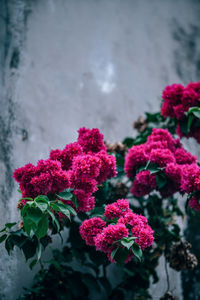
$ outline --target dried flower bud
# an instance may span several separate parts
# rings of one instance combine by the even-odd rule
[[[161,297],[160,300],[177,300],[179,299],[175,296],[173,296],[173,294],[169,291],[168,291],[164,294],[165,295]]]
[[[25,223],[21,220],[18,226],[19,229],[23,228],[24,224]]]
[[[19,203],[18,201],[17,208],[21,210],[23,207],[24,205],[21,200]]]
[[[125,198],[127,195],[129,191],[129,188],[122,182],[120,182],[116,184],[115,188],[116,196],[119,198]]]
[[[117,142],[113,144],[109,143],[105,141],[105,146],[106,144],[107,150],[108,152],[118,154],[125,155],[125,154],[127,151],[127,147],[123,144],[121,142]]]
[[[147,128],[148,122],[140,116],[133,124],[133,128],[134,128],[140,133],[142,133]]]
[[[191,244],[189,242],[185,241],[181,241],[179,242],[174,244],[170,249],[169,253],[167,253],[166,257],[169,262],[170,267],[178,271],[189,269],[193,269],[197,266],[198,262],[196,257],[194,254],[190,253]]]

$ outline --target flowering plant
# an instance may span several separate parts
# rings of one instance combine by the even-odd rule
[[[164,89],[162,97],[163,97],[163,102],[161,110],[161,114],[165,117],[168,117],[174,119],[176,123],[176,130],[177,134],[181,137],[194,137],[200,144],[200,82],[192,82],[185,86],[178,84],[173,84],[168,86]]]
[[[89,246],[95,246],[97,250],[99,250],[107,254],[108,258],[111,262],[127,263],[131,260],[133,256],[141,260],[142,254],[141,248],[143,250],[148,247],[152,244],[154,239],[153,235],[153,231],[147,223],[147,219],[143,216],[133,213],[129,206],[129,202],[125,199],[120,199],[115,202],[106,206],[104,214],[102,218],[98,217],[94,217],[84,221],[80,228],[80,233],[82,237],[86,242]]]
[[[185,150],[178,139],[173,138],[178,122],[173,114],[167,116],[162,107],[162,115],[158,113],[152,114],[146,112],[146,120],[139,119],[134,125],[140,133],[134,138],[128,137],[121,142],[113,144],[104,143],[103,136],[98,129],[80,128],[77,142],[67,145],[63,150],[57,149],[51,151],[48,159],[38,161],[37,165],[28,164],[21,168],[16,169],[13,176],[19,184],[19,190],[22,196],[18,204],[22,220],[18,225],[20,229],[12,230],[16,223],[7,223],[1,232],[0,242],[4,241],[8,254],[16,246],[23,250],[26,260],[35,256],[30,265],[31,269],[39,260],[41,268],[37,275],[33,287],[24,294],[20,299],[40,299],[44,298],[53,299],[92,299],[91,290],[103,294],[104,299],[126,299],[130,296],[134,298],[151,299],[148,289],[152,278],[154,284],[159,280],[156,268],[162,255],[165,257],[165,270],[168,278],[168,265],[178,271],[194,268],[197,264],[197,260],[189,250],[191,246],[188,242],[182,241],[182,235],[179,226],[176,222],[177,217],[184,218],[184,212],[179,208],[176,192],[188,195],[187,203],[192,210],[186,209],[189,214],[200,210],[200,168],[197,162],[197,158]],[[52,258],[45,269],[42,258],[42,252],[52,240],[53,234],[59,234],[62,239],[61,231],[65,226],[68,230],[67,239],[61,251],[57,249],[52,249]],[[108,267],[111,263],[120,275],[121,280],[114,286],[108,275]],[[179,86],[175,88],[177,95],[177,99],[181,97],[183,88]],[[170,110],[171,100],[168,101],[166,111]],[[170,289],[169,279],[168,286],[167,296]],[[198,95],[198,90],[192,85],[195,90]],[[184,119],[188,116],[184,113]],[[174,111],[179,112],[177,107]]]
[[[115,158],[111,155],[107,154],[103,140],[103,136],[98,129],[91,129],[81,128],[79,131],[78,141],[68,145],[62,150],[51,150],[49,159],[43,160],[39,160],[36,166],[30,163],[14,171],[13,177],[19,184],[20,192],[22,196],[19,201],[17,206],[20,210],[22,220],[19,225],[19,230],[9,232],[16,223],[7,223],[2,231],[1,242],[5,241],[5,246],[9,254],[15,245],[23,250],[26,259],[33,257],[36,253],[36,258],[30,263],[31,269],[37,261],[40,260],[42,248],[45,248],[51,239],[47,237],[49,229],[54,233],[59,233],[68,222],[72,216],[76,216],[78,212],[87,212],[92,210],[95,206],[95,200],[93,193],[98,190],[98,185],[107,179],[116,176],[116,167]]]
[[[147,195],[154,190],[158,190],[163,198],[172,196],[175,192],[188,193],[190,198],[189,205],[196,210],[200,210],[200,203],[198,202],[197,195],[199,195],[200,169],[197,163],[197,157],[186,151],[178,139],[174,139],[167,129],[153,129],[151,134],[148,136],[147,141],[143,144],[131,147],[125,159],[125,171],[128,177],[132,179],[133,181],[130,191],[134,196],[139,197]]]

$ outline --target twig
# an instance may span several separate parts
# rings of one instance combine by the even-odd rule
[[[165,257],[165,269],[167,280],[167,290],[169,291],[170,290],[170,286],[169,275],[167,265],[167,261]]]

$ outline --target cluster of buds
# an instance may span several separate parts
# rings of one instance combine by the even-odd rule
[[[115,193],[117,198],[125,198],[127,195],[129,191],[129,189],[126,184],[122,182],[118,182],[115,186]]]
[[[133,124],[133,128],[135,129],[140,133],[144,132],[146,129],[148,125],[148,124],[147,120],[144,119],[140,116]]]
[[[189,242],[185,241],[181,241],[179,242],[174,244],[171,248],[169,252],[170,253],[167,253],[166,257],[169,262],[170,267],[178,271],[189,269],[191,270],[195,268],[197,266],[198,262],[196,256],[190,252],[191,246],[191,245]]]
[[[115,154],[119,154],[123,156],[127,153],[128,149],[127,148],[123,143],[119,142],[113,143],[114,144],[110,143],[109,143],[105,141],[104,144],[105,142],[106,147],[108,152]]]
[[[175,296],[169,291],[168,291],[164,294],[165,295],[161,297],[160,300],[177,300],[179,299]]]

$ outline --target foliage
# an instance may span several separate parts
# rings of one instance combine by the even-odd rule
[[[71,206],[63,203],[60,199],[72,200],[76,208],[78,202],[71,189],[57,195],[41,196],[29,200],[22,208],[21,215],[23,223],[21,228],[14,231],[13,227],[17,224],[6,224],[0,238],[0,242],[4,242],[8,253],[16,246],[22,250],[27,260],[35,256],[34,260],[30,264],[31,269],[37,261],[41,261],[41,268],[35,278],[32,288],[26,290],[19,298],[28,300],[39,299],[91,299],[95,292],[104,295],[104,299],[126,299],[130,296],[134,299],[151,299],[148,289],[152,278],[154,283],[158,282],[159,278],[156,270],[161,256],[167,254],[173,244],[181,239],[180,229],[176,221],[177,217],[184,218],[184,214],[179,207],[177,197],[173,196],[163,201],[162,197],[155,192],[143,197],[135,197],[129,192],[131,184],[124,171],[124,164],[126,151],[118,153],[112,153],[116,158],[118,174],[116,178],[109,179],[101,184],[95,194],[95,208],[88,212],[79,212],[75,218],[76,212]],[[134,239],[128,238],[122,238],[118,243],[128,249],[132,247],[135,257],[126,265],[115,257],[122,257],[118,247],[110,255],[120,263],[114,266],[119,277],[119,282],[113,287],[107,272],[111,264],[104,253],[96,251],[94,247],[87,246],[80,236],[79,227],[83,221],[92,217],[103,216],[105,204],[112,203],[120,198],[125,198],[129,199],[131,209],[136,213],[146,216],[155,233],[155,241],[153,245],[145,250],[141,260],[141,251]],[[175,121],[171,119],[164,119],[159,113],[151,114],[146,112],[146,128],[135,137],[128,137],[123,140],[123,145],[127,148],[146,142],[147,138],[151,133],[153,128],[168,128],[171,133],[175,133]],[[64,227],[68,228],[68,236],[61,251],[56,249],[52,250],[52,258],[47,263],[41,258],[42,251],[51,241],[50,236],[61,231]],[[160,185],[162,185],[162,176],[158,177],[162,173],[162,169],[155,165],[148,163],[144,169],[156,174]],[[60,219],[58,213],[64,214],[67,218]]]

